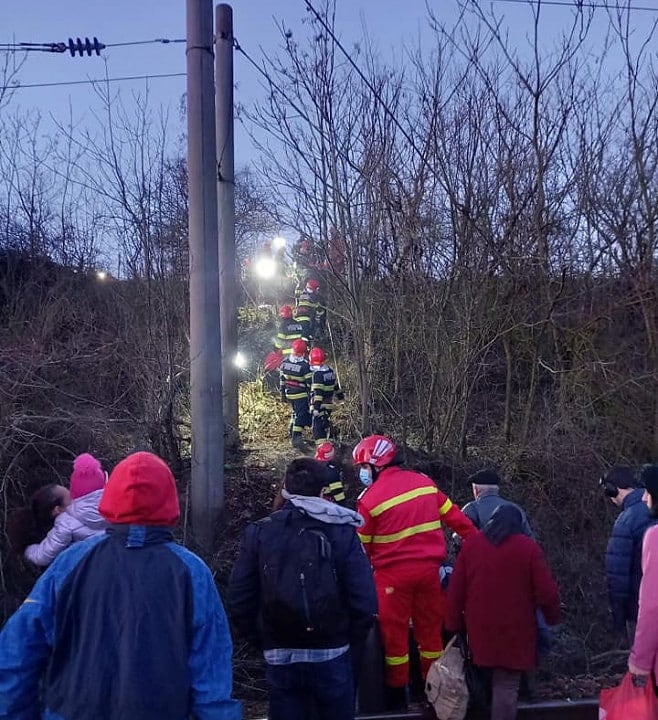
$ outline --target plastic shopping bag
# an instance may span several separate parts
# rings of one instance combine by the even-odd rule
[[[428,672],[426,680],[426,695],[435,712],[437,720],[463,720],[467,711],[469,696],[464,669],[464,658],[460,648],[455,645],[456,635],[446,646],[442,656],[433,663]]]
[[[658,720],[658,701],[650,677],[643,687],[636,687],[633,682],[633,676],[628,672],[618,687],[601,691],[599,703],[599,720]]]

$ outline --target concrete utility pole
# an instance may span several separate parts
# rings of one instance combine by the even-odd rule
[[[213,15],[212,0],[187,0],[187,89],[190,287],[190,357],[192,440],[191,490],[193,528],[198,541],[207,551],[211,549],[215,521],[223,505],[224,433],[222,407],[221,348],[219,322],[219,278],[217,232],[216,154],[213,62]]]
[[[227,3],[216,6],[216,46],[215,50],[216,84],[216,107],[217,111],[216,138],[218,156],[217,179],[219,250],[223,400],[225,431],[225,441],[228,446],[236,446],[239,440],[238,417],[238,369],[235,362],[238,349],[237,338],[237,297],[235,227],[234,168],[234,117],[233,94],[233,37],[232,8]]]

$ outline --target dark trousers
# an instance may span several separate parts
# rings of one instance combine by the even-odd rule
[[[492,672],[492,693],[491,720],[515,720],[517,713],[519,682],[521,674],[519,671],[509,670],[502,668],[494,668]]]
[[[321,410],[318,415],[314,415],[312,419],[312,434],[316,444],[320,444],[328,439],[330,434],[330,412],[326,410]]]
[[[312,422],[309,410],[309,402],[308,397],[292,400],[290,402],[292,409],[292,413],[290,435],[292,439],[300,438],[304,427],[311,427]]]
[[[269,720],[308,720],[316,717],[320,720],[353,720],[355,715],[355,703],[350,653],[347,652],[337,658],[325,662],[303,663],[296,663],[288,665],[266,665],[266,679],[269,691]]]

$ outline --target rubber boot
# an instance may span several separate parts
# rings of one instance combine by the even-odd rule
[[[398,687],[393,687],[385,686],[385,702],[387,711],[405,711],[408,709],[407,688],[406,686]]]

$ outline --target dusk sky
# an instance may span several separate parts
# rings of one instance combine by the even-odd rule
[[[96,36],[106,44],[160,38],[185,38],[185,0],[113,0],[103,3],[98,0],[1,0],[0,23],[0,42],[57,42],[72,37]],[[434,39],[427,25],[426,0],[338,0],[337,29],[346,47],[351,49],[363,36],[364,28],[384,60],[404,62],[404,49],[421,46],[430,50]],[[268,53],[275,53],[281,41],[273,19],[281,20],[295,32],[302,29],[301,21],[306,15],[304,0],[236,0],[233,5],[235,36],[247,52],[257,60],[261,55],[260,46]],[[29,111],[42,113],[46,130],[51,116],[65,122],[71,104],[76,124],[87,124],[98,101],[91,85],[23,88],[17,90],[10,106],[5,112]],[[159,45],[107,48],[104,54],[109,77],[185,72],[185,44]],[[102,58],[72,58],[67,54],[30,53],[19,75],[20,84],[64,82],[104,77],[105,65]],[[180,99],[185,90],[185,77],[152,79],[148,84],[151,101],[156,105],[169,105],[175,123],[179,122]],[[265,95],[257,75],[241,55],[235,57],[236,102],[248,103]],[[529,28],[530,13],[527,6],[496,0],[493,6],[499,15],[504,16],[512,37],[522,46]],[[555,33],[567,25],[572,12],[568,7],[545,6],[546,45],[551,43]],[[236,167],[243,166],[253,158],[254,152],[244,131],[236,126]],[[430,0],[435,13],[449,22],[456,14],[457,0]],[[645,27],[658,18],[658,0],[643,0],[639,5],[656,8],[656,12],[633,12],[634,19]],[[129,102],[131,93],[144,91],[147,84],[142,80],[117,83],[124,98]],[[603,38],[607,22],[604,10],[597,10],[594,37]]]

